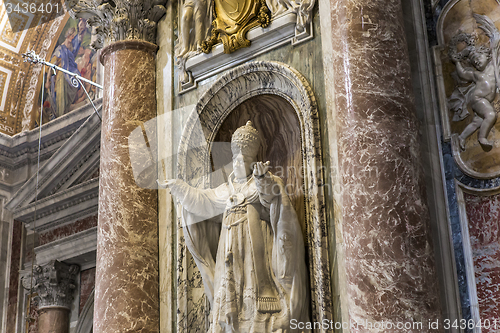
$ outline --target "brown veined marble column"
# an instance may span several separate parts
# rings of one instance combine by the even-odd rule
[[[399,328],[395,326],[381,328],[380,332],[430,332],[429,321],[441,320],[441,314],[432,240],[430,235],[429,214],[426,202],[423,173],[420,163],[418,128],[411,88],[409,59],[407,51],[400,0],[330,0],[332,34],[323,34],[323,38],[332,38],[335,103],[341,195],[341,209],[343,234],[347,280],[347,305],[350,320],[357,323],[359,332],[371,332],[377,329],[365,321],[380,325],[383,321],[392,325],[411,323]]]
[[[38,333],[69,333],[69,315],[70,311],[68,309],[60,308],[47,308],[39,310],[38,325]]]
[[[45,265],[39,266],[35,266],[33,272],[33,282],[29,276],[23,278],[23,286],[29,290],[32,282],[35,293],[35,298],[38,299],[38,333],[69,333],[69,329],[70,313],[76,289],[76,277],[80,267],[73,265],[68,265],[56,260],[54,260]]]
[[[157,190],[142,188],[136,184],[132,168],[130,156],[137,156],[136,143],[128,138],[131,132],[156,116],[155,61],[156,45],[142,40],[127,40],[112,43],[103,49],[101,55],[101,62],[104,66],[104,94],[101,135],[97,257],[94,314],[94,333],[159,332],[158,237],[157,210]],[[150,170],[154,175],[156,180],[156,170]]]

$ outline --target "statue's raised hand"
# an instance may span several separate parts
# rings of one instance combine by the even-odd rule
[[[256,162],[253,167],[253,175],[256,177],[262,177],[266,174],[270,167],[270,162],[268,161],[266,162]]]

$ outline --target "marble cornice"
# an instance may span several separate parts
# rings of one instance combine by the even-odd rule
[[[93,256],[88,254],[95,253],[97,248],[97,227],[93,227],[74,234],[35,248],[36,262],[38,265],[43,264],[55,259],[61,260],[79,265],[84,269],[91,267],[96,264],[93,261]]]
[[[42,198],[50,193],[52,189],[58,185],[63,178],[75,172],[75,167],[81,158],[98,147],[100,142],[100,119],[95,115],[91,115],[58,150],[39,170],[38,183],[38,198]],[[34,201],[37,183],[36,175],[33,175],[18,191],[5,206],[9,211],[17,211],[20,207],[24,207]]]
[[[0,133],[0,167],[10,170],[16,169],[26,165],[36,163],[38,152],[38,145],[39,127],[30,131],[22,132],[13,136],[10,136]],[[41,161],[44,161],[51,157],[54,153],[68,138],[72,136],[77,129],[84,123],[93,112],[93,109],[90,104],[58,118],[42,126]],[[98,106],[103,102],[101,98],[94,103]]]
[[[106,44],[118,41],[131,40],[141,40],[156,44],[156,37],[157,23],[166,12],[165,5],[167,0],[144,1],[122,0],[108,1],[86,0],[67,0],[65,3],[68,10],[72,16],[79,17],[86,19],[88,24],[94,28],[93,31],[96,38],[92,44],[95,49],[100,49]]]
[[[56,193],[66,184],[75,178],[75,175],[79,176],[88,169],[83,166],[87,165],[94,166],[97,160],[97,164],[99,160],[99,155],[100,145],[96,144],[85,154],[78,160],[76,164],[66,176],[62,177],[60,181],[52,189],[48,195],[52,195]],[[69,183],[67,187],[72,186]]]
[[[14,218],[25,223],[25,227],[30,230],[34,229],[35,231],[39,232],[51,229],[75,221],[79,219],[96,213],[98,208],[99,180],[97,177],[84,183],[76,185],[65,190],[44,198],[37,201],[36,206],[36,225],[33,225],[33,217],[35,210],[35,204],[33,203],[14,211]]]

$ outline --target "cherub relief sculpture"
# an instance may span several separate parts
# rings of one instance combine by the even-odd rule
[[[500,38],[500,33],[488,16],[473,14],[480,27],[490,39],[490,47],[475,45],[475,35],[461,33],[455,36],[450,42],[449,57],[456,67],[456,75],[455,79],[459,84],[463,82],[471,82],[467,87],[457,87],[448,100],[450,109],[455,112],[453,121],[460,121],[469,116],[468,105],[474,113],[474,117],[458,137],[460,148],[465,151],[465,140],[471,135],[478,130],[478,141],[484,151],[490,151],[494,144],[488,140],[488,136],[497,119],[497,114],[492,104],[495,98],[500,82],[498,78],[498,50]],[[456,47],[459,42],[465,43],[466,47],[458,53]],[[461,64],[465,59],[474,67],[465,67]]]
[[[233,157],[233,169],[228,182],[214,189],[197,189],[178,179],[167,181],[159,186],[169,189],[182,205],[182,222],[186,243],[202,275],[206,293],[211,305],[211,321],[210,332],[291,332],[290,323],[292,319],[304,322],[308,320],[308,292],[304,242],[296,213],[286,193],[281,179],[269,173],[269,163],[257,162],[256,158],[260,143],[259,134],[250,121],[234,132],[231,142]],[[222,216],[216,224],[205,219]]]

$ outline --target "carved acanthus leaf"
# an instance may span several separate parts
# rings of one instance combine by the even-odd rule
[[[165,6],[166,0],[143,1],[133,0],[102,1],[94,0],[67,0],[66,4],[68,11],[72,16],[86,19],[88,24],[94,28],[95,41],[92,43],[92,47],[96,49],[102,48],[105,43],[123,40],[144,40],[152,43],[156,43],[156,27],[157,23],[166,12]]]
[[[74,292],[76,289],[76,278],[79,268],[77,265],[70,265],[54,260],[43,266],[34,265],[33,278],[30,274],[22,278],[23,287],[27,289],[33,288],[32,291],[37,293],[36,298],[38,298],[40,308],[53,307],[61,307],[71,309],[72,302],[74,298]]]

